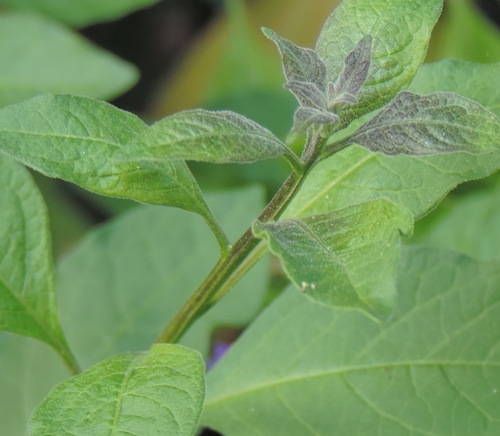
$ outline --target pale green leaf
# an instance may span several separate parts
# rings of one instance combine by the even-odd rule
[[[293,130],[298,132],[307,130],[311,125],[316,124],[326,124],[324,125],[334,124],[339,121],[339,117],[334,113],[323,110],[316,109],[312,107],[299,107],[294,115],[294,121]]]
[[[31,436],[50,436],[66,434],[76,436],[138,435],[136,436],[165,435],[192,436],[195,432],[202,409],[205,395],[204,364],[199,353],[178,345],[168,344],[157,344],[147,353],[128,353],[115,356],[94,366],[85,372],[58,385],[38,407],[33,414],[29,427]]]
[[[199,188],[185,163],[180,160],[158,161],[135,155],[127,149],[126,144],[137,135],[145,131],[147,127],[139,118],[105,103],[81,97],[49,95],[37,97],[0,110],[0,150],[19,160],[26,165],[50,177],[57,177],[77,184],[93,192],[109,196],[136,200],[143,203],[166,205],[182,208],[202,215],[212,227],[217,227]]]
[[[400,271],[398,304],[392,317],[384,322],[378,322],[358,311],[332,309],[313,303],[296,292],[288,291],[269,307],[209,374],[207,380],[207,395],[202,423],[216,429],[225,435],[350,436],[494,436],[500,433],[500,269],[499,263],[483,264],[458,254],[419,248],[406,251]]]
[[[500,183],[492,189],[475,191],[456,197],[447,197],[439,209],[421,220],[416,228],[416,233],[409,243],[414,244],[423,244],[435,247],[452,249],[486,261],[500,258]]]
[[[498,116],[500,116],[500,88],[498,85],[498,78],[500,74],[500,62],[489,64],[482,64],[451,59],[447,59],[431,64],[424,64],[418,71],[409,89],[419,94],[428,94],[436,92],[452,92],[474,100]]]
[[[47,16],[68,24],[78,26],[84,26],[95,22],[114,19],[127,14],[137,9],[151,5],[159,1],[157,0],[80,0],[76,1],[58,0],[2,0],[2,4],[13,9],[34,12]]]
[[[28,172],[23,166],[0,153],[0,329],[27,336],[46,342],[63,356],[68,357],[69,351],[58,320],[54,284],[54,275],[51,248],[51,242],[46,207],[38,190]]]
[[[487,151],[500,139],[500,119],[486,110],[479,104],[456,94],[448,93],[435,93],[424,96],[405,91],[397,96],[393,101],[350,136],[341,142],[348,144],[356,144],[364,147],[374,152],[379,152],[389,155],[407,154],[412,155],[422,155],[460,151],[479,154]],[[331,147],[336,148],[335,142]],[[328,148],[324,151],[328,155]]]
[[[273,223],[256,222],[253,227],[256,236],[268,240],[271,251],[281,259],[285,270],[290,278],[301,291],[312,299],[328,306],[340,306],[370,309],[383,314],[394,307],[396,296],[396,275],[400,254],[400,231],[406,235],[412,232],[413,216],[407,210],[389,200],[381,199],[326,214],[317,215],[301,219],[288,219]]]
[[[163,119],[154,124],[147,130],[133,138],[126,146],[126,153],[133,158],[158,162],[168,162],[177,159],[202,161],[216,163],[247,163],[265,159],[274,158],[282,154],[293,153],[273,133],[256,123],[234,112],[224,111],[215,112],[198,109],[175,113]]]
[[[134,84],[137,79],[137,71],[133,66],[94,46],[78,35],[63,26],[40,17],[24,14],[4,14],[0,18],[0,106],[4,106],[24,100],[43,93],[69,93],[101,99],[109,99],[118,95]],[[80,2],[63,2],[67,4],[79,4]]]
[[[1,433],[7,436],[28,436],[28,421],[33,410],[48,394],[53,387],[69,376],[68,372],[61,360],[47,345],[33,339],[2,332],[0,332],[0,411]]]
[[[351,146],[319,163],[312,171],[285,213],[285,218],[307,216],[332,211],[373,199],[384,197],[402,205],[413,213],[417,220],[434,208],[447,193],[458,184],[465,181],[485,177],[500,167],[500,138],[479,156],[463,152],[423,156],[388,156],[366,150],[357,146]]]
[[[142,350],[150,346],[165,325],[208,274],[218,258],[217,247],[213,237],[199,216],[179,210],[155,207],[139,207],[116,220],[90,233],[60,264],[57,285],[62,324],[72,348],[85,368],[117,353]],[[258,263],[228,295],[195,323],[183,338],[182,343],[199,351],[208,358],[210,338],[216,327],[231,326],[241,327],[249,323],[260,309],[267,284],[267,263]],[[262,191],[254,187],[225,193],[207,195],[207,199],[230,239],[234,242],[251,224],[265,206]]]
[[[334,11],[325,24],[316,44],[316,51],[327,67],[327,80],[335,82],[341,73],[344,64],[344,60],[362,38],[370,34],[372,38],[372,60],[367,81],[358,98],[359,102],[346,109],[342,119],[346,122],[381,107],[409,85],[424,58],[431,31],[439,16],[442,6],[442,0],[387,1],[383,0],[344,0]]]

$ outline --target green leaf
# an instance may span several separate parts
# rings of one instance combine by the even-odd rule
[[[226,436],[264,434],[351,436],[371,435],[386,436],[416,435],[493,436],[500,433],[500,263],[483,264],[458,254],[418,248],[405,251],[399,282],[400,293],[396,310],[389,321],[378,322],[358,311],[336,310],[313,303],[296,292],[289,291],[276,300],[246,332],[207,376],[207,395],[202,423],[218,430]]]
[[[500,220],[500,183],[492,189],[476,191],[457,197],[452,196],[447,198],[436,212],[429,215],[419,222],[416,228],[416,233],[409,243],[414,244],[424,244],[430,246],[455,250],[485,261],[500,259],[500,228],[498,224]]]
[[[360,40],[368,34],[373,38],[372,51],[372,60],[367,81],[358,98],[358,103],[345,110],[342,120],[347,123],[384,105],[402,90],[407,88],[424,58],[431,31],[441,12],[442,0],[421,0],[392,2],[383,0],[344,0],[334,11],[325,24],[316,44],[316,52],[327,67],[327,80],[335,82],[341,73],[344,64],[344,60]]]
[[[69,376],[68,371],[54,351],[45,344],[33,339],[3,332],[0,332],[0,420],[2,427],[2,434],[10,436],[28,436],[28,421],[33,410],[48,394],[53,387]]]
[[[257,221],[252,228],[256,236],[268,240],[271,251],[281,259],[287,274],[300,290],[312,299],[329,306],[337,306],[369,308],[383,314],[394,307],[396,296],[396,273],[400,255],[400,232],[407,235],[412,232],[413,216],[407,210],[389,200],[382,199],[346,208],[332,213],[317,215],[302,219],[290,219],[267,224]]]
[[[307,130],[307,128],[316,123],[321,124],[327,125],[336,123],[339,121],[339,117],[335,114],[324,110],[320,110],[310,107],[299,107],[294,115],[294,125],[292,130],[298,132]]]
[[[461,182],[485,177],[500,167],[500,140],[497,139],[483,154],[478,155],[462,152],[423,156],[408,156],[404,155],[390,156],[371,152],[357,146],[352,146],[319,163],[312,171],[283,216],[288,218],[313,215],[341,209],[348,206],[383,197],[400,204],[412,212],[417,220],[433,209],[450,190]]]
[[[80,0],[76,1],[56,0],[2,0],[2,4],[10,8],[17,10],[30,11],[50,17],[70,25],[79,26],[88,25],[95,22],[100,21],[115,19],[127,14],[137,9],[151,5],[159,1],[157,0]]]
[[[169,161],[149,159],[127,147],[127,142],[146,130],[147,126],[133,114],[122,111],[108,104],[86,98],[70,96],[47,95],[38,97],[0,110],[0,150],[49,177],[57,177],[77,184],[95,193],[115,197],[132,199],[144,203],[178,207],[201,214],[217,234],[218,227],[203,198],[201,191],[185,163],[180,160]],[[224,238],[218,234],[222,245]]]
[[[236,113],[227,111],[212,112],[200,109],[196,109],[178,113],[164,118],[131,140],[127,145],[127,152],[131,157],[158,162],[166,162],[177,159],[202,161],[216,163],[246,163],[265,159],[274,158],[282,154],[293,153],[277,137],[268,130],[256,123]]]
[[[479,153],[486,152],[500,138],[500,120],[477,103],[455,94],[447,93],[438,93],[422,96],[405,91],[397,96],[392,102],[350,136],[341,142],[348,144],[356,144],[364,147],[374,152],[379,152],[389,155],[407,154],[412,155],[421,155],[459,151],[465,151],[471,153]],[[335,148],[337,144],[333,143],[330,147]],[[324,153],[329,152],[328,147]]]
[[[101,99],[110,99],[120,94],[134,84],[137,79],[137,72],[134,67],[111,54],[97,48],[75,33],[60,25],[40,17],[23,14],[5,14],[0,17],[0,106],[4,106],[24,100],[43,93],[69,93]],[[63,2],[67,4],[79,4],[82,2]]]
[[[489,64],[482,64],[451,59],[448,59],[430,64],[424,64],[418,71],[409,89],[419,94],[428,94],[441,91],[444,92],[452,92],[474,100],[498,116],[500,116],[500,88],[498,85],[498,77],[500,73],[500,62]]]
[[[139,207],[114,221],[91,232],[59,265],[57,287],[62,323],[72,348],[85,368],[117,353],[143,350],[150,346],[164,326],[207,275],[217,259],[217,247],[212,236],[200,217],[180,210],[155,207]],[[229,294],[195,323],[182,339],[182,343],[199,351],[208,358],[211,335],[217,327],[226,326],[242,327],[249,323],[260,309],[267,285],[267,262],[261,262],[255,266]],[[263,191],[254,187],[224,193],[207,195],[207,199],[230,239],[234,241],[247,229],[265,206]]]
[[[264,35],[275,43],[279,50],[282,58],[283,68],[287,82],[302,82],[314,84],[322,92],[326,91],[326,68],[324,64],[313,49],[299,47],[292,42],[280,37],[273,31],[266,28],[262,28]],[[301,103],[300,96],[297,96]]]
[[[54,275],[52,259],[50,235],[46,207],[40,194],[26,169],[16,162],[0,154],[0,329],[27,336],[43,341],[51,346],[68,362],[72,357],[61,329],[58,319],[54,286]]]
[[[58,385],[36,409],[30,422],[30,436],[51,436],[59,434],[107,436],[111,434],[130,434],[145,436],[156,434],[166,434],[191,436],[195,432],[202,409],[205,394],[204,363],[199,354],[182,346],[169,344],[157,344],[147,353],[128,353],[115,356]]]

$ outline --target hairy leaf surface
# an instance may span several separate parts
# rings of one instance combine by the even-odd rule
[[[210,222],[214,221],[197,184],[185,163],[181,160],[165,161],[148,160],[127,151],[126,143],[147,129],[146,125],[134,115],[120,110],[108,104],[81,97],[51,95],[38,97],[0,110],[0,150],[49,177],[57,177],[77,184],[96,193],[115,197],[132,199],[145,203],[165,205],[178,207],[201,214]]]
[[[191,436],[195,432],[201,412],[205,395],[204,364],[199,353],[178,345],[168,344],[157,344],[147,353],[128,353],[115,356],[58,385],[36,409],[30,422],[30,436],[48,436],[68,434],[79,436],[89,435],[102,436],[123,434],[147,436],[155,434],[169,434],[183,436]]]
[[[396,275],[400,254],[400,231],[407,235],[412,232],[413,218],[410,212],[389,200],[381,199],[326,214],[317,215],[301,219],[289,219],[267,224],[256,221],[253,227],[256,236],[268,240],[271,251],[281,259],[288,275],[300,290],[314,300],[329,306],[338,306],[366,308],[383,313],[393,308],[396,300]]]
[[[2,15],[0,21],[0,106],[4,106],[24,100],[43,93],[68,93],[102,99],[109,99],[116,96],[132,86],[137,79],[137,73],[134,67],[111,54],[97,48],[78,35],[58,24],[38,16],[14,13]],[[64,2],[64,4],[79,4],[82,2]]]
[[[55,19],[71,25],[82,26],[90,24],[99,21],[114,19],[131,12],[136,9],[148,6],[157,2],[158,0],[81,0],[76,1],[56,0],[2,0],[3,4],[13,9],[35,12]]]
[[[345,436],[369,435],[384,436],[418,435],[493,436],[500,432],[500,268],[499,263],[483,264],[461,255],[429,249],[418,248],[406,250],[400,271],[398,304],[389,321],[378,322],[360,312],[328,308],[313,303],[296,292],[287,291],[253,324],[207,377],[207,397],[202,423],[211,426],[227,436],[267,434]]]
[[[57,285],[62,322],[69,341],[83,367],[87,367],[115,354],[130,351],[139,351],[149,347],[164,326],[207,275],[218,257],[217,247],[212,236],[199,216],[179,210],[155,207],[140,207],[89,234],[60,264]],[[195,323],[183,338],[182,343],[199,351],[208,359],[210,338],[215,328],[225,326],[242,327],[254,318],[261,306],[267,284],[267,262],[261,262],[255,266],[229,294]],[[236,240],[260,213],[265,205],[262,191],[254,187],[225,193],[206,195],[211,207],[231,240]]]
[[[392,102],[344,141],[347,143],[360,145],[374,152],[379,152],[389,155],[405,154],[412,155],[421,155],[459,151],[464,151],[472,153],[480,153],[487,152],[491,145],[496,143],[500,135],[500,119],[492,114],[477,103],[452,93],[438,93],[422,96],[405,91],[397,96]]]
[[[500,88],[498,85],[498,79],[500,72],[500,62],[488,64],[483,64],[452,59],[446,59],[441,61],[429,64],[424,64],[418,71],[409,89],[419,94],[428,94],[436,92],[452,92],[474,100],[498,116],[500,116]]]
[[[133,158],[166,162],[177,159],[202,161],[216,163],[240,163],[253,162],[259,160],[273,158],[285,153],[293,153],[277,137],[268,130],[256,123],[236,113],[227,111],[213,112],[199,109],[182,112],[166,117],[132,139],[126,146],[126,153]]]
[[[421,0],[392,2],[384,0],[344,0],[334,11],[325,24],[316,44],[316,51],[327,67],[327,80],[335,82],[341,73],[345,59],[363,37],[370,34],[373,40],[372,51],[372,60],[367,81],[359,97],[359,102],[346,110],[342,120],[346,122],[379,108],[389,101],[400,91],[407,88],[424,58],[431,31],[441,11],[443,0]]]
[[[68,348],[58,320],[54,286],[54,278],[49,227],[46,208],[42,198],[28,172],[23,166],[0,153],[0,329],[35,338],[47,343],[63,355],[67,355]]]

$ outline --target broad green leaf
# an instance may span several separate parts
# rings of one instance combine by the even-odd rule
[[[76,1],[56,0],[2,0],[2,4],[15,10],[30,11],[38,13],[55,19],[70,25],[79,26],[88,25],[95,22],[114,19],[136,10],[156,3],[159,0],[80,0]]]
[[[287,82],[301,82],[314,84],[321,91],[326,91],[326,68],[324,64],[319,58],[313,49],[299,47],[292,42],[280,37],[273,31],[264,27],[262,30],[266,37],[273,41],[277,46],[281,54],[284,72]],[[301,100],[298,95],[299,101]]]
[[[491,145],[496,143],[500,137],[500,119],[486,110],[477,103],[455,94],[449,93],[436,93],[424,96],[405,91],[397,96],[393,101],[361,127],[353,134],[343,141],[346,144],[356,144],[364,147],[374,152],[379,152],[389,155],[407,154],[412,155],[422,155],[460,151],[475,153],[487,152]]]
[[[46,208],[42,198],[28,172],[23,166],[7,157],[0,154],[0,329],[27,336],[40,340],[50,345],[67,360],[72,359],[59,323],[56,305],[50,235]]]
[[[216,163],[243,163],[276,157],[282,154],[293,153],[277,137],[268,130],[256,123],[236,113],[227,111],[212,112],[200,109],[196,109],[177,113],[159,121],[147,130],[133,138],[126,146],[127,152],[131,157],[149,160],[166,162],[177,159],[202,161]]]
[[[325,24],[316,44],[316,51],[327,67],[327,80],[335,82],[341,73],[344,64],[344,60],[360,40],[367,35],[372,36],[372,60],[367,81],[358,98],[358,103],[345,110],[343,121],[349,122],[384,105],[403,89],[407,88],[424,58],[431,31],[441,12],[442,0],[387,1],[383,0],[344,0],[334,11]]]
[[[257,435],[394,436],[494,436],[500,433],[500,263],[483,264],[455,253],[419,248],[406,250],[400,271],[398,304],[391,318],[380,323],[360,312],[328,308],[314,303],[295,292],[289,291],[276,300],[244,334],[207,376],[207,395],[202,423],[216,429],[226,435]]]
[[[283,216],[287,218],[313,215],[333,211],[352,205],[382,197],[387,198],[402,205],[413,213],[417,220],[433,209],[450,190],[462,182],[485,177],[500,167],[500,137],[482,154],[478,155],[462,152],[423,156],[388,156],[366,150],[357,146],[351,146],[319,163],[312,171]]]
[[[396,275],[400,254],[400,232],[408,235],[413,229],[413,216],[407,210],[389,200],[381,199],[326,214],[317,215],[301,219],[287,219],[274,223],[262,223],[258,221],[254,224],[253,229],[255,236],[268,240],[271,251],[281,259],[285,270],[296,286],[310,298],[328,306],[340,306],[370,309],[380,313],[386,312],[394,307],[396,296]]]
[[[7,436],[28,436],[28,421],[34,409],[48,394],[53,387],[69,376],[68,372],[61,360],[47,345],[33,339],[2,332],[0,332],[0,418],[2,434]]]
[[[75,436],[93,436],[126,435],[149,436],[155,434],[190,436],[195,432],[202,409],[205,395],[204,364],[199,353],[178,345],[168,344],[156,344],[150,351],[143,353],[128,353],[115,356],[94,366],[85,372],[66,381],[54,388],[47,398],[35,409],[29,427],[31,436],[48,436],[68,434]]]
[[[113,98],[132,86],[137,79],[137,71],[133,66],[94,46],[78,35],[63,26],[40,17],[32,15],[12,13],[0,16],[0,106],[4,106],[24,100],[43,93],[69,93],[101,99]],[[82,2],[65,2],[65,4],[78,4]]]
[[[57,285],[62,324],[72,348],[85,368],[117,353],[144,350],[152,343],[169,320],[203,280],[218,258],[217,247],[213,237],[199,216],[179,210],[154,207],[139,207],[114,221],[90,233],[60,264]],[[261,307],[267,283],[267,263],[258,263],[227,296],[194,324],[184,337],[182,343],[201,352],[208,358],[210,337],[215,328],[226,326],[242,327],[250,322]],[[261,212],[265,204],[262,191],[256,187],[224,193],[207,195],[211,206],[231,240],[235,241]]]
[[[409,89],[419,94],[428,94],[436,92],[452,92],[474,100],[498,116],[500,116],[500,88],[498,85],[498,79],[500,72],[500,62],[489,64],[482,64],[451,59],[448,59],[430,64],[424,64],[418,71]]]
[[[458,197],[448,197],[436,212],[429,215],[419,222],[416,228],[416,233],[409,243],[414,244],[423,244],[435,247],[453,249],[486,261],[500,258],[500,183],[492,189],[472,192]]]
[[[198,213],[204,217],[212,228],[216,229],[217,225],[204,200],[201,191],[185,163],[180,160],[169,161],[149,159],[128,149],[126,145],[131,139],[148,128],[139,118],[105,103],[81,97],[48,95],[38,97],[0,110],[0,150],[49,177],[57,177],[77,184],[93,192],[104,195],[135,200],[144,203],[174,206]]]

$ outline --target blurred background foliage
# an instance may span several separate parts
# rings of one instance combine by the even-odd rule
[[[0,104],[5,104],[43,92],[69,92],[109,100],[118,107],[135,113],[151,122],[180,110],[196,107],[234,110],[262,124],[284,139],[291,126],[296,101],[284,88],[279,56],[274,46],[259,31],[263,25],[300,45],[312,47],[324,21],[340,0],[170,0],[136,0],[100,2],[93,0],[80,1],[78,7],[68,5],[65,0],[2,0],[3,17],[18,15],[17,19],[25,19],[24,12],[36,13],[54,33],[70,33],[70,37],[82,36],[78,42],[88,51],[95,50],[102,63],[114,62],[100,78],[108,92],[88,92],[76,83],[66,87],[52,84],[50,65],[60,68],[58,59],[67,59],[63,45],[48,40],[45,50],[39,40],[36,49],[14,51],[12,38],[0,23]],[[446,0],[443,14],[436,27],[428,51],[427,62],[433,62],[446,57],[482,62],[500,62],[500,0]],[[96,196],[64,182],[35,175],[49,206],[56,257],[66,251],[90,227],[134,206],[131,202],[109,199]],[[263,184],[269,197],[278,189],[288,172],[287,164],[278,159],[247,165],[230,165],[220,166],[198,163],[189,163],[205,192],[257,183]],[[48,80],[39,80],[38,86],[12,95],[12,76],[20,77],[24,68]],[[67,72],[88,81],[88,75],[96,74],[75,64]],[[45,74],[40,74],[40,53],[43,49],[51,54]],[[490,184],[488,179],[458,188],[457,193]],[[127,88],[131,88],[116,99],[111,98]],[[300,142],[291,145],[300,153]],[[143,8],[130,13],[133,5]],[[111,79],[115,88],[106,85]],[[97,72],[103,70],[104,66],[96,67]],[[9,62],[13,57],[19,62]]]

